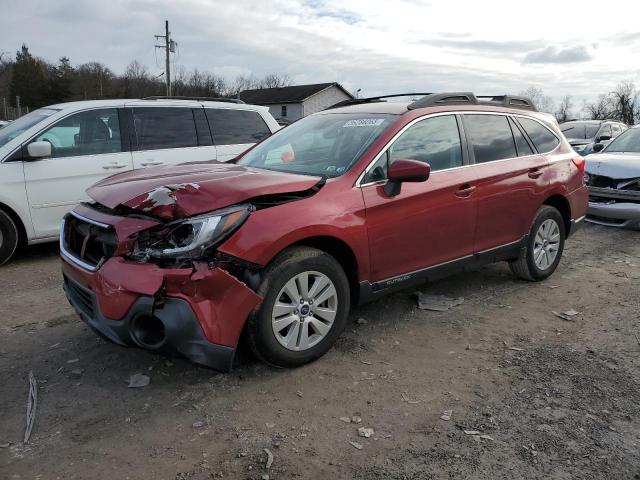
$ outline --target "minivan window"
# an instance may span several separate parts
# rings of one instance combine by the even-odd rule
[[[25,115],[15,120],[4,127],[0,131],[0,148],[21,134],[44,120],[53,114],[59,112],[59,109],[41,108]]]
[[[353,165],[367,149],[395,120],[395,115],[379,114],[328,113],[308,116],[277,132],[241,157],[237,163],[242,165],[271,170],[318,176],[336,177],[341,175]]]
[[[120,152],[122,151],[121,133],[117,108],[83,111],[69,116],[57,122],[36,137],[33,141],[45,141],[51,144],[51,158],[71,157],[83,155],[93,155]]]
[[[605,124],[607,125],[603,125],[599,132],[598,131],[597,137],[605,136],[609,136],[612,137],[612,129],[610,124]]]
[[[139,150],[149,150],[194,147],[198,147],[198,137],[192,111],[190,108],[170,107],[142,107],[133,109],[134,126]]]
[[[562,132],[566,138],[575,139],[591,139],[595,136],[601,124],[597,122],[568,122],[563,124],[560,126]]]
[[[476,163],[480,163],[517,157],[514,139],[506,116],[498,115],[484,115],[470,114],[464,116],[464,124],[471,137],[473,148]]]
[[[217,109],[207,108],[206,113],[210,126],[213,132],[214,141],[216,145],[227,145],[256,143],[271,134],[271,132],[266,124],[260,114],[254,111],[230,109]]]
[[[548,153],[555,149],[559,143],[558,138],[545,127],[544,128],[541,124],[534,120],[522,117],[518,117],[518,121],[522,126],[538,151],[538,153]]]
[[[517,125],[511,119],[510,123],[516,144],[518,156],[522,156],[533,155],[534,153],[531,147],[527,141]]]

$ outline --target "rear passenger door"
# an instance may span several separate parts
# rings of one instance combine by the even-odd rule
[[[481,252],[518,241],[528,232],[533,218],[542,201],[541,196],[549,182],[548,173],[548,163],[545,156],[537,154],[534,146],[525,135],[520,125],[507,115],[474,113],[464,115],[464,124],[475,164],[473,168],[478,179],[477,199],[478,203],[478,217],[475,235],[475,252]]]
[[[225,162],[231,160],[248,149],[257,142],[270,135],[271,131],[259,113],[255,111],[226,108],[205,108],[206,116],[212,131],[219,161]]]
[[[135,107],[130,109],[133,128],[133,163],[135,169],[163,165],[172,165],[194,161],[217,160],[216,152],[203,108],[197,107],[152,106],[150,107]]]

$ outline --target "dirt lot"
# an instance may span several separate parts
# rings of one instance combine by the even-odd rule
[[[559,270],[548,280],[536,285],[514,280],[504,263],[419,288],[423,291],[464,297],[464,303],[448,312],[419,311],[411,291],[404,291],[352,312],[351,324],[331,353],[315,363],[295,370],[277,370],[264,366],[245,353],[232,374],[220,374],[179,360],[119,347],[100,340],[72,314],[61,290],[56,246],[32,247],[0,271],[0,451],[0,479],[122,479],[289,478],[424,479],[464,478],[485,479],[639,479],[640,467],[640,233],[589,226],[568,242]],[[37,417],[30,444],[22,444],[30,369],[40,383]],[[152,379],[147,388],[128,388],[126,381],[132,373],[144,373]],[[573,321],[561,320],[551,311],[579,310]],[[374,428],[372,438],[358,437],[359,426]],[[267,449],[274,455],[273,465],[266,471]],[[345,422],[341,417],[361,417],[361,423]],[[440,419],[445,410],[452,410],[451,420]]]

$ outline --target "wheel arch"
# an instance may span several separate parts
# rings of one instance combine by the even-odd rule
[[[562,195],[558,194],[554,194],[547,198],[543,203],[543,205],[551,206],[555,208],[559,211],[563,218],[565,229],[565,235],[568,235],[571,230],[571,209],[570,204],[566,197]]]
[[[21,218],[16,211],[6,204],[0,201],[0,210],[7,214],[14,222],[18,230],[19,242],[19,246],[25,246],[28,242],[28,238],[26,228]]]
[[[359,299],[359,268],[357,258],[352,248],[345,242],[337,237],[326,235],[319,235],[305,238],[288,245],[282,251],[295,246],[304,246],[318,249],[334,257],[342,267],[349,281],[349,284],[352,304],[357,304]]]

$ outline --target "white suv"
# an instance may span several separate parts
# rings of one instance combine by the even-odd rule
[[[0,130],[0,265],[9,259],[20,242],[31,244],[57,240],[61,218],[78,203],[88,200],[85,189],[103,178],[124,171],[152,166],[211,160],[228,161],[280,128],[267,108],[239,103],[231,100],[213,101],[151,97],[143,100],[105,100],[64,103],[36,110],[16,120]]]

